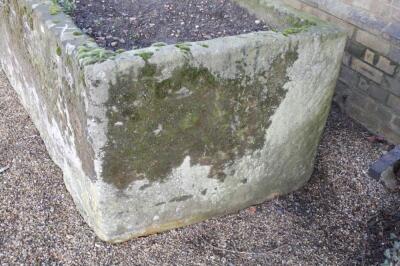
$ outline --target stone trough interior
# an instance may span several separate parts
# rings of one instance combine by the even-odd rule
[[[218,0],[188,1],[161,0],[109,1],[89,1],[82,0],[75,3],[73,10],[70,14],[76,25],[95,40],[99,46],[109,49],[116,50],[122,49],[127,50],[148,47],[152,45],[173,44],[185,42],[203,41],[228,36],[232,36],[257,31],[264,31],[271,30],[271,27],[244,8],[230,0],[216,1]]]

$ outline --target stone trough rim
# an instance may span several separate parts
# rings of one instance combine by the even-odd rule
[[[85,67],[91,65],[101,64],[109,60],[116,61],[123,59],[132,59],[139,56],[139,58],[141,53],[154,53],[154,57],[156,52],[166,49],[180,49],[177,45],[187,45],[194,49],[208,49],[207,45],[217,40],[223,40],[232,42],[236,39],[248,38],[254,36],[263,36],[267,39],[278,39],[307,38],[314,34],[321,35],[330,32],[340,32],[345,36],[345,32],[341,29],[316,17],[297,10],[277,0],[256,0],[258,5],[264,5],[273,10],[272,12],[277,12],[284,17],[290,17],[295,19],[299,19],[304,22],[313,22],[306,29],[285,35],[283,25],[271,26],[270,30],[254,31],[235,35],[218,37],[207,40],[178,42],[179,43],[166,44],[162,46],[155,46],[157,42],[148,47],[138,48],[117,52],[110,49],[99,46],[95,40],[77,26],[69,14],[65,13],[62,7],[58,4],[59,11],[55,14],[51,14],[50,10],[54,2],[50,0],[45,1],[41,0],[21,0],[26,2],[27,6],[31,6],[32,10],[32,14],[36,14],[39,16],[50,16],[54,18],[53,21],[45,21],[49,31],[51,31],[56,40],[60,45],[60,53],[66,53],[73,56],[73,59],[76,60],[81,67]],[[79,48],[87,46],[93,49],[100,49],[114,54],[112,57],[92,63],[84,64],[82,59],[79,59]],[[246,0],[231,0],[240,5]],[[62,28],[61,36],[55,29],[59,29]],[[248,8],[243,7],[251,13],[253,12]],[[70,43],[74,43],[73,48]]]

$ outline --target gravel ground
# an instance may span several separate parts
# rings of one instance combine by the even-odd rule
[[[115,50],[120,48],[129,50],[133,47],[146,47],[158,42],[164,42],[169,44],[181,42],[206,40],[226,36],[236,35],[255,31],[268,30],[268,26],[246,10],[230,0],[111,0],[107,1],[89,0],[78,0],[76,4],[76,8],[71,14],[76,24],[96,40],[100,46]]]
[[[4,75],[0,71],[0,168],[9,165],[9,169],[0,174],[0,264],[33,263],[77,265],[107,265],[111,264],[132,265],[256,265],[297,264],[309,265],[324,264],[337,265],[360,264],[364,261],[368,265],[381,262],[381,257],[371,256],[370,248],[377,243],[368,243],[368,221],[383,211],[392,210],[400,205],[399,195],[389,193],[382,185],[368,177],[366,173],[369,164],[380,156],[386,146],[366,140],[368,133],[339,112],[337,108],[333,108],[320,148],[315,171],[310,182],[299,191],[225,217],[210,220],[191,226],[161,234],[113,245],[100,241],[82,219],[75,208],[72,199],[64,187],[61,170],[50,160],[43,143],[29,117],[20,104]]]

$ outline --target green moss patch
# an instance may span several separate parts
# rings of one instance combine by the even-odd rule
[[[58,46],[57,46],[56,50],[56,54],[59,56],[61,56],[62,52],[61,48]]]
[[[56,3],[52,2],[49,8],[49,13],[52,15],[56,15],[61,12],[61,7]]]
[[[190,53],[191,51],[190,44],[180,43],[176,44],[175,47],[176,47],[185,53]]]
[[[192,165],[208,165],[212,167],[208,177],[223,181],[226,177],[224,169],[246,154],[263,147],[266,130],[269,126],[271,117],[286,95],[284,85],[288,80],[286,71],[295,61],[298,55],[296,49],[276,58],[268,72],[256,73],[256,77],[245,76],[242,62],[237,62],[238,79],[222,79],[217,77],[204,67],[197,67],[187,64],[174,70],[170,78],[160,81],[159,77],[162,70],[155,65],[148,63],[141,69],[139,75],[131,73],[118,76],[116,84],[112,85],[108,107],[109,130],[108,135],[109,140],[104,150],[104,162],[103,175],[105,181],[121,189],[125,188],[135,180],[147,179],[152,182],[162,181],[176,168],[181,165],[186,157],[190,156]]]
[[[142,52],[135,55],[138,56],[142,58],[143,60],[147,61],[155,54],[152,52]]]
[[[162,47],[168,45],[166,43],[162,42],[159,42],[152,44],[152,46],[157,47]]]
[[[283,30],[282,34],[285,36],[289,36],[289,35],[298,33],[306,31],[311,27],[316,25],[316,23],[312,21],[308,20],[303,20],[298,18],[290,17],[289,16],[289,21],[290,27],[284,30]]]
[[[78,55],[77,57],[83,65],[88,65],[103,62],[116,56],[116,53],[112,51],[97,47],[94,45],[89,43],[89,44],[81,46],[78,49]]]

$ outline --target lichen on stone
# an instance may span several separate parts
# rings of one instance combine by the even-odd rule
[[[263,147],[266,130],[269,126],[271,117],[286,95],[284,85],[287,81],[287,70],[297,59],[297,50],[293,49],[275,59],[269,70],[258,73],[253,77],[245,75],[242,63],[237,61],[238,78],[226,79],[218,77],[205,67],[192,65],[188,63],[174,69],[170,78],[160,80],[162,68],[147,61],[137,75],[133,69],[131,73],[118,75],[115,83],[111,84],[107,115],[109,120],[108,133],[108,142],[104,149],[103,177],[105,181],[114,185],[120,189],[126,188],[132,181],[144,179],[161,182],[189,156],[191,165],[211,165],[209,177],[223,181],[226,177],[225,168],[243,156]]]

